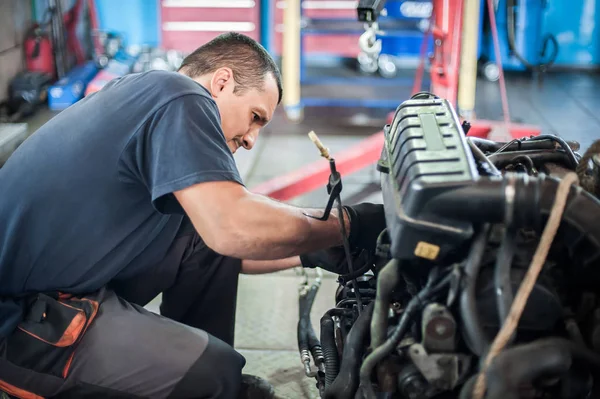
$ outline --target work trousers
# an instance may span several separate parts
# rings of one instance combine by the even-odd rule
[[[190,223],[186,220],[165,258],[135,277],[112,282],[98,291],[87,295],[40,294],[28,302],[26,317],[12,335],[0,342],[0,390],[19,398],[109,398],[234,398],[238,396],[245,359],[233,349],[236,297],[241,261],[219,255],[205,245]],[[162,292],[161,316],[142,307],[156,297]]]

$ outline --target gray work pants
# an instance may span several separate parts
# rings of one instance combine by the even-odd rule
[[[241,265],[239,260],[224,257],[207,248],[188,222],[175,240],[167,257],[143,273],[127,280],[116,280],[97,292],[82,296],[63,294],[54,297],[45,295],[31,301],[26,319],[10,338],[0,341],[0,390],[17,397],[100,398],[107,397],[162,398],[237,398],[245,359],[233,349],[233,344],[237,283]],[[148,311],[142,307],[161,293],[163,297],[160,316]]]

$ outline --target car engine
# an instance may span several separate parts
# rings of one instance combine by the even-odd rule
[[[320,284],[319,279],[300,293],[298,339],[301,360],[307,376],[315,379],[321,398],[505,398],[600,398],[600,154],[600,141],[593,144],[583,156],[578,153],[579,145],[550,134],[502,142],[467,136],[469,123],[460,121],[450,102],[427,93],[420,93],[398,106],[392,122],[384,127],[385,144],[378,164],[387,227],[380,235],[374,253],[346,254],[351,273],[340,277],[334,306],[320,318],[320,338],[309,321],[312,305]],[[331,189],[340,178],[333,167],[328,192],[340,193]]]

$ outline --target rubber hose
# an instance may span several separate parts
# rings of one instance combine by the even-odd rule
[[[360,367],[361,362],[365,349],[365,343],[368,337],[369,329],[369,322],[373,314],[374,306],[374,302],[371,302],[359,316],[350,330],[347,337],[342,356],[339,372],[333,383],[325,390],[324,398],[339,399],[353,399],[358,388]]]
[[[483,256],[485,252],[490,229],[490,225],[484,225],[472,245],[465,268],[465,275],[466,287],[463,288],[460,297],[460,307],[461,321],[463,326],[462,330],[467,346],[478,356],[482,356],[485,351],[489,348],[490,342],[487,338],[481,324],[476,304],[476,287]]]
[[[307,340],[309,349],[313,353],[313,357],[315,357],[315,351],[318,347],[319,353],[320,351],[321,345],[313,327],[310,317],[315,298],[318,291],[318,286],[312,286],[311,289],[307,295],[307,303],[303,317],[305,319]]]
[[[534,141],[550,140],[554,141],[559,144],[567,155],[571,163],[571,166],[574,172],[575,171],[579,163],[573,151],[567,142],[563,139],[557,136],[551,135],[540,135],[530,139],[530,141],[536,142]]]
[[[459,395],[459,399],[471,399],[474,387],[477,381],[478,375],[477,373],[473,375],[464,383]]]
[[[470,137],[467,141],[467,142],[470,147],[473,154],[478,160],[488,165],[490,169],[490,172],[494,175],[499,176],[502,174],[501,173],[485,154],[482,151],[473,141]]]
[[[467,139],[472,141],[478,148],[485,152],[495,152],[506,146],[503,151],[514,151],[537,150],[556,150],[556,142],[550,139],[536,140],[514,140],[511,142],[498,142],[491,140],[472,136]],[[567,143],[573,151],[578,151],[580,147],[579,143],[572,141],[567,141]]]
[[[516,240],[517,230],[509,226],[505,230],[501,246],[497,255],[494,273],[494,283],[496,295],[496,299],[499,321],[499,325],[503,325],[509,313],[514,297],[512,289],[511,276],[511,267],[516,248]]]
[[[538,173],[536,169],[537,169],[533,161],[529,156],[525,155],[518,155],[510,161],[511,164],[518,163],[525,163],[528,173],[532,174],[533,175],[537,175]]]
[[[391,259],[384,267],[379,274],[377,280],[377,286],[375,303],[373,313],[373,317],[371,323],[371,347],[375,348],[381,345],[387,337],[387,322],[389,311],[390,300],[392,292],[399,282],[399,262],[395,259]]]
[[[399,343],[406,333],[415,314],[419,312],[426,300],[437,294],[449,284],[452,278],[452,274],[448,274],[440,281],[432,287],[433,280],[429,281],[426,287],[410,300],[391,336],[380,346],[376,348],[365,358],[360,369],[360,384],[365,396],[369,399],[374,399],[376,396],[370,382],[371,373],[375,366],[392,351],[396,348]]]
[[[321,319],[320,325],[321,329],[321,344],[324,356],[325,370],[325,388],[329,387],[333,382],[337,376],[339,371],[339,364],[338,351],[336,345],[334,331],[334,322],[330,314],[326,313]]]
[[[510,208],[513,213],[510,218],[516,226],[536,226],[539,222],[539,213],[540,191],[545,180],[540,177],[536,178],[521,174],[510,174],[515,178],[511,179],[493,177],[480,179],[475,183],[468,186],[444,192],[429,201],[422,212],[424,214],[430,213],[456,220],[470,221],[476,223],[502,223],[506,221],[507,200],[506,202],[507,186],[512,185],[514,189],[513,204]]]
[[[567,373],[570,368],[572,362],[571,349],[560,340],[548,339],[517,346],[505,350],[498,355],[491,364],[486,374],[487,384],[487,399],[519,399],[519,389],[523,384],[532,382],[543,376],[559,376]]]
[[[503,152],[491,155],[488,158],[497,168],[502,169],[512,163],[515,157],[520,156],[527,156],[539,170],[545,163],[557,163],[563,165],[568,168],[572,168],[572,161],[564,151],[558,150],[529,150],[527,151],[519,151]]]
[[[545,72],[555,62],[558,55],[559,47],[558,41],[554,35],[549,34],[544,37],[541,54],[545,54],[548,42],[552,42],[554,45],[554,51],[546,64],[541,64],[533,65],[519,53],[516,47],[516,39],[515,34],[516,30],[515,15],[515,0],[507,0],[506,5],[506,16],[507,30],[508,46],[510,51],[523,65],[527,69],[531,71],[536,70],[541,72]]]
[[[299,319],[297,325],[297,334],[298,348],[301,355],[303,351],[309,350],[306,319],[304,316],[306,310],[307,304],[307,296],[305,295],[299,297]]]

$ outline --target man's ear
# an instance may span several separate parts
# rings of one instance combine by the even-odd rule
[[[233,77],[233,73],[231,69],[226,67],[223,67],[216,70],[213,74],[211,80],[211,91],[214,97],[218,97],[221,93],[229,91],[233,91],[234,81]]]

